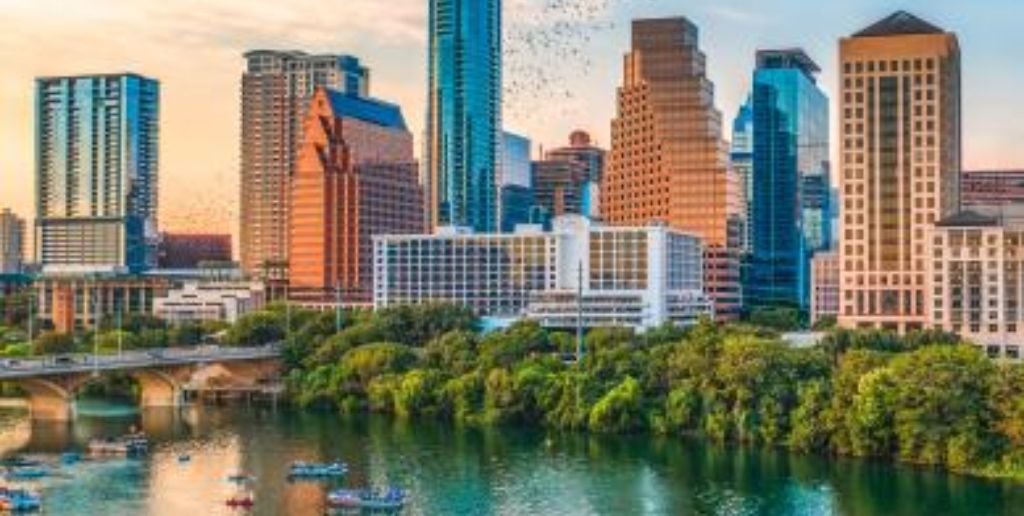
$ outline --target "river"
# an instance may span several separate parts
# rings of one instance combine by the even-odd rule
[[[20,453],[55,461],[59,452],[82,448],[91,437],[123,434],[133,425],[141,425],[155,443],[148,458],[93,461],[58,468],[58,475],[31,485],[44,494],[44,514],[196,516],[238,514],[223,504],[237,489],[225,476],[239,470],[256,476],[254,515],[324,515],[325,484],[286,482],[287,465],[293,460],[344,460],[352,469],[341,485],[358,486],[396,484],[410,492],[410,502],[403,514],[456,515],[659,515],[692,514],[729,515],[957,515],[1024,514],[1024,484],[978,479],[857,460],[832,461],[773,450],[711,446],[698,441],[645,436],[603,437],[514,429],[459,429],[428,422],[405,422],[386,417],[343,418],[335,415],[256,407],[208,407],[138,412],[128,406],[83,400],[77,420],[70,424],[30,424],[24,411],[0,408],[0,453]]]

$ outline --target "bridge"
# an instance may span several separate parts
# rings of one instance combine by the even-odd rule
[[[76,396],[84,386],[104,373],[115,372],[125,373],[135,379],[140,388],[140,406],[145,407],[175,407],[181,404],[185,390],[202,390],[207,386],[221,390],[255,389],[277,379],[280,369],[280,348],[276,345],[258,347],[231,347],[205,346],[186,348],[164,348],[140,351],[128,351],[114,355],[62,355],[0,360],[0,380],[14,383],[26,391],[31,418],[35,420],[67,421],[74,418]]]

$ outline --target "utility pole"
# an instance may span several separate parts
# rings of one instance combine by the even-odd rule
[[[583,324],[583,264],[581,259],[578,264],[577,300],[577,326],[576,331],[577,335],[576,352],[576,361],[578,365],[581,364],[583,356],[584,339]]]
[[[28,341],[30,344],[33,342],[34,324],[34,307],[35,289],[33,288],[28,298],[28,322],[27,320],[28,328]]]
[[[341,283],[340,279],[336,282],[335,291],[335,301],[336,305],[335,312],[335,329],[336,333],[340,333],[342,324],[342,302]]]
[[[286,342],[290,342],[291,330],[291,315],[290,296],[289,287],[290,286],[286,285],[285,290],[285,296],[286,318]]]
[[[118,303],[117,318],[117,328],[118,350],[118,354],[119,360],[123,355],[123,342],[122,319],[122,308],[121,303]]]

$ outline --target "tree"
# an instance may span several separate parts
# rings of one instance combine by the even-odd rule
[[[226,339],[226,343],[237,346],[258,346],[281,341],[286,335],[284,318],[278,313],[263,311],[244,315],[229,330]]]
[[[341,360],[340,367],[344,377],[353,380],[364,393],[367,384],[374,378],[381,375],[403,373],[412,367],[416,361],[416,357],[409,347],[393,343],[378,343],[359,346],[345,353]]]
[[[456,375],[462,375],[476,367],[477,349],[476,337],[473,333],[462,330],[454,330],[431,340],[425,347],[425,361],[429,366],[446,371]]]
[[[645,418],[641,410],[643,401],[639,384],[633,377],[626,377],[622,382],[607,393],[593,406],[589,415],[589,428],[594,431],[601,432],[628,432],[637,430],[644,427]]]
[[[797,331],[806,326],[807,314],[798,307],[782,304],[768,305],[754,307],[747,320],[752,324],[769,328],[779,331],[786,332]]]
[[[54,332],[44,332],[33,342],[33,353],[39,355],[60,354],[73,352],[75,348],[75,339],[71,334]]]

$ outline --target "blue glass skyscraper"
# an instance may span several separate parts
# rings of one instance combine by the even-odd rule
[[[426,204],[432,226],[457,225],[485,232],[496,231],[499,226],[497,173],[501,128],[501,0],[429,0],[428,94],[425,163]]]
[[[124,271],[141,270],[154,264],[157,231],[158,173],[159,83],[155,80],[132,74],[37,78],[36,85],[36,257],[45,272]]]
[[[753,125],[753,175],[750,218],[751,252],[746,270],[744,291],[748,305],[783,303],[804,307],[809,306],[810,258],[815,251],[830,247],[830,187],[828,165],[828,100],[816,83],[817,66],[801,49],[759,51],[753,79],[752,103]]]
[[[502,146],[500,171],[497,181],[500,194],[499,209],[501,215],[500,220],[500,228],[502,232],[513,232],[516,225],[528,223],[530,218],[530,210],[533,204],[533,193],[531,177],[531,141],[527,138],[504,130],[502,134]]]

